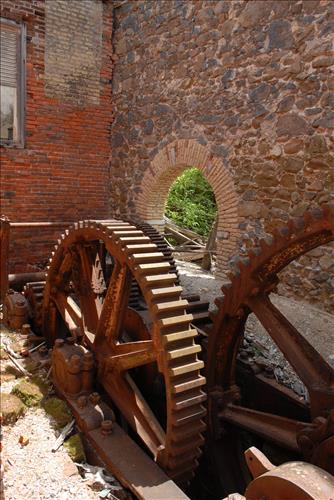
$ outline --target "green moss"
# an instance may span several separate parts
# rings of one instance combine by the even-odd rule
[[[1,406],[2,422],[4,425],[16,422],[19,417],[25,413],[25,406],[20,399],[16,396],[12,394],[1,394]]]
[[[83,445],[81,438],[79,434],[76,434],[72,436],[64,443],[64,446],[68,453],[71,459],[75,462],[86,462],[86,457]]]
[[[44,396],[43,392],[41,390],[37,384],[32,381],[23,380],[12,389],[12,393],[19,397],[24,404],[29,407],[38,405],[41,401]]]
[[[48,414],[55,419],[58,428],[63,428],[67,424],[73,419],[72,415],[66,403],[62,400],[55,397],[53,397],[46,400],[42,403],[43,407]]]
[[[44,396],[48,394],[50,388],[51,382],[47,381],[43,379],[37,375],[35,375],[30,379],[32,383],[36,384],[37,386],[43,394]]]

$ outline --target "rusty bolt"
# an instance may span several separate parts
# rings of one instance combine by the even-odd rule
[[[264,371],[264,375],[268,378],[274,378],[274,374],[273,369],[271,366],[267,366]]]
[[[112,433],[113,423],[111,420],[104,420],[101,424],[101,431],[102,435],[107,436],[105,435],[109,435]]]
[[[96,405],[100,400],[101,399],[99,394],[100,393],[94,392],[90,394],[89,399],[92,404]]]
[[[45,346],[41,346],[38,350],[39,354],[42,356],[46,356],[48,353],[48,348],[44,345]]]
[[[29,335],[31,330],[30,324],[23,324],[22,327],[22,334],[27,335]]]
[[[298,436],[297,434],[297,443],[299,447],[303,452],[304,453],[308,454],[308,455],[312,453],[314,449],[315,445],[315,444],[309,437],[302,434],[303,435]]]
[[[238,318],[242,318],[242,317],[244,313],[244,312],[243,308],[239,308],[236,313],[236,317]]]
[[[66,338],[66,342],[71,345],[73,345],[74,344],[76,339],[74,338],[76,337],[71,336]]]
[[[77,401],[77,406],[78,404],[79,408],[84,408],[87,404],[88,401],[86,396],[83,395],[79,397]]]
[[[55,347],[60,348],[64,345],[64,340],[62,339],[56,339],[55,342]]]
[[[89,359],[89,361],[93,360],[93,353],[91,352],[85,352],[83,358],[84,356],[84,359],[88,361]]]
[[[22,349],[21,347],[20,354],[23,357],[28,357],[29,355],[30,354],[28,349],[24,347]]]
[[[108,413],[109,417],[109,419],[113,421],[114,422],[116,421],[116,417],[114,411],[110,409]]]
[[[248,352],[246,350],[242,349],[239,351],[239,355],[241,359],[248,359]]]

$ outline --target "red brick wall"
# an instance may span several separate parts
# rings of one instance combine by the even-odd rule
[[[1,212],[14,221],[72,221],[84,218],[105,218],[108,214],[108,180],[110,149],[109,134],[112,115],[111,107],[112,47],[112,2],[102,2],[102,41],[99,65],[99,97],[93,101],[80,96],[80,79],[74,83],[63,97],[56,93],[52,97],[46,90],[45,66],[49,55],[45,53],[46,39],[46,3],[42,0],[1,0],[1,16],[7,19],[25,22],[27,27],[26,54],[26,106],[25,145],[23,149],[1,147]],[[37,263],[42,263],[47,260],[57,231],[32,229],[12,231],[12,247],[10,267],[12,271],[24,270]],[[73,15],[73,4],[63,1],[61,15]],[[83,23],[82,29],[88,29],[84,18],[73,16],[76,25],[73,33],[80,31],[79,21]],[[89,10],[91,0],[84,0],[82,6]],[[85,48],[83,47],[82,72],[85,65]],[[66,12],[67,6],[72,6],[72,12]],[[64,59],[68,56],[64,49]]]

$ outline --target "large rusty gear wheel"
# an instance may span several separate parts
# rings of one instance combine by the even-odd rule
[[[287,226],[275,232],[271,241],[262,240],[259,249],[249,253],[248,258],[239,264],[240,272],[233,274],[230,283],[222,288],[225,297],[216,300],[217,310],[212,316],[213,324],[209,334],[206,368],[208,395],[208,419],[209,451],[218,468],[221,481],[228,490],[240,491],[240,457],[235,438],[241,431],[246,432],[263,442],[272,443],[326,469],[333,474],[334,470],[334,434],[332,425],[334,404],[334,370],[272,303],[269,298],[270,292],[274,290],[279,280],[278,275],[290,262],[309,251],[334,240],[334,206],[327,206],[307,212],[303,217],[290,221]],[[291,392],[274,381],[260,376],[245,384],[253,396],[247,398],[247,390],[243,393],[239,370],[238,351],[242,343],[246,321],[252,311],[285,357],[308,390],[309,402],[304,404]]]
[[[171,478],[180,483],[184,483],[191,478],[196,467],[203,439],[205,409],[202,405],[206,398],[201,389],[206,380],[200,373],[204,363],[196,357],[202,348],[194,342],[197,332],[190,324],[192,316],[186,313],[187,301],[181,298],[182,288],[177,284],[177,276],[170,272],[170,264],[149,237],[130,223],[117,220],[79,222],[66,231],[56,246],[50,261],[44,294],[43,311],[43,329],[49,345],[53,345],[56,339],[68,335],[75,337],[76,341],[93,352],[98,371],[98,380],[132,428],[141,438],[157,462]],[[136,385],[136,371],[154,364],[163,380],[162,386],[165,390],[165,410],[163,424],[154,413],[156,408],[150,406]],[[148,309],[144,317],[129,307],[128,303],[132,279],[136,279]],[[112,260],[110,277],[106,292],[101,295],[101,272],[105,265],[96,266],[96,255],[107,255],[109,268]],[[91,276],[98,269],[99,276]]]

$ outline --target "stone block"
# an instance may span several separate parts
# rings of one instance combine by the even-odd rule
[[[291,137],[310,134],[312,130],[310,126],[306,120],[301,116],[295,113],[289,113],[278,118],[277,124],[276,128],[278,136],[285,136]]]
[[[26,408],[22,401],[18,397],[13,394],[4,394],[4,392],[1,396],[1,408],[2,422],[4,425],[11,424],[16,422],[18,418],[24,414]]]

